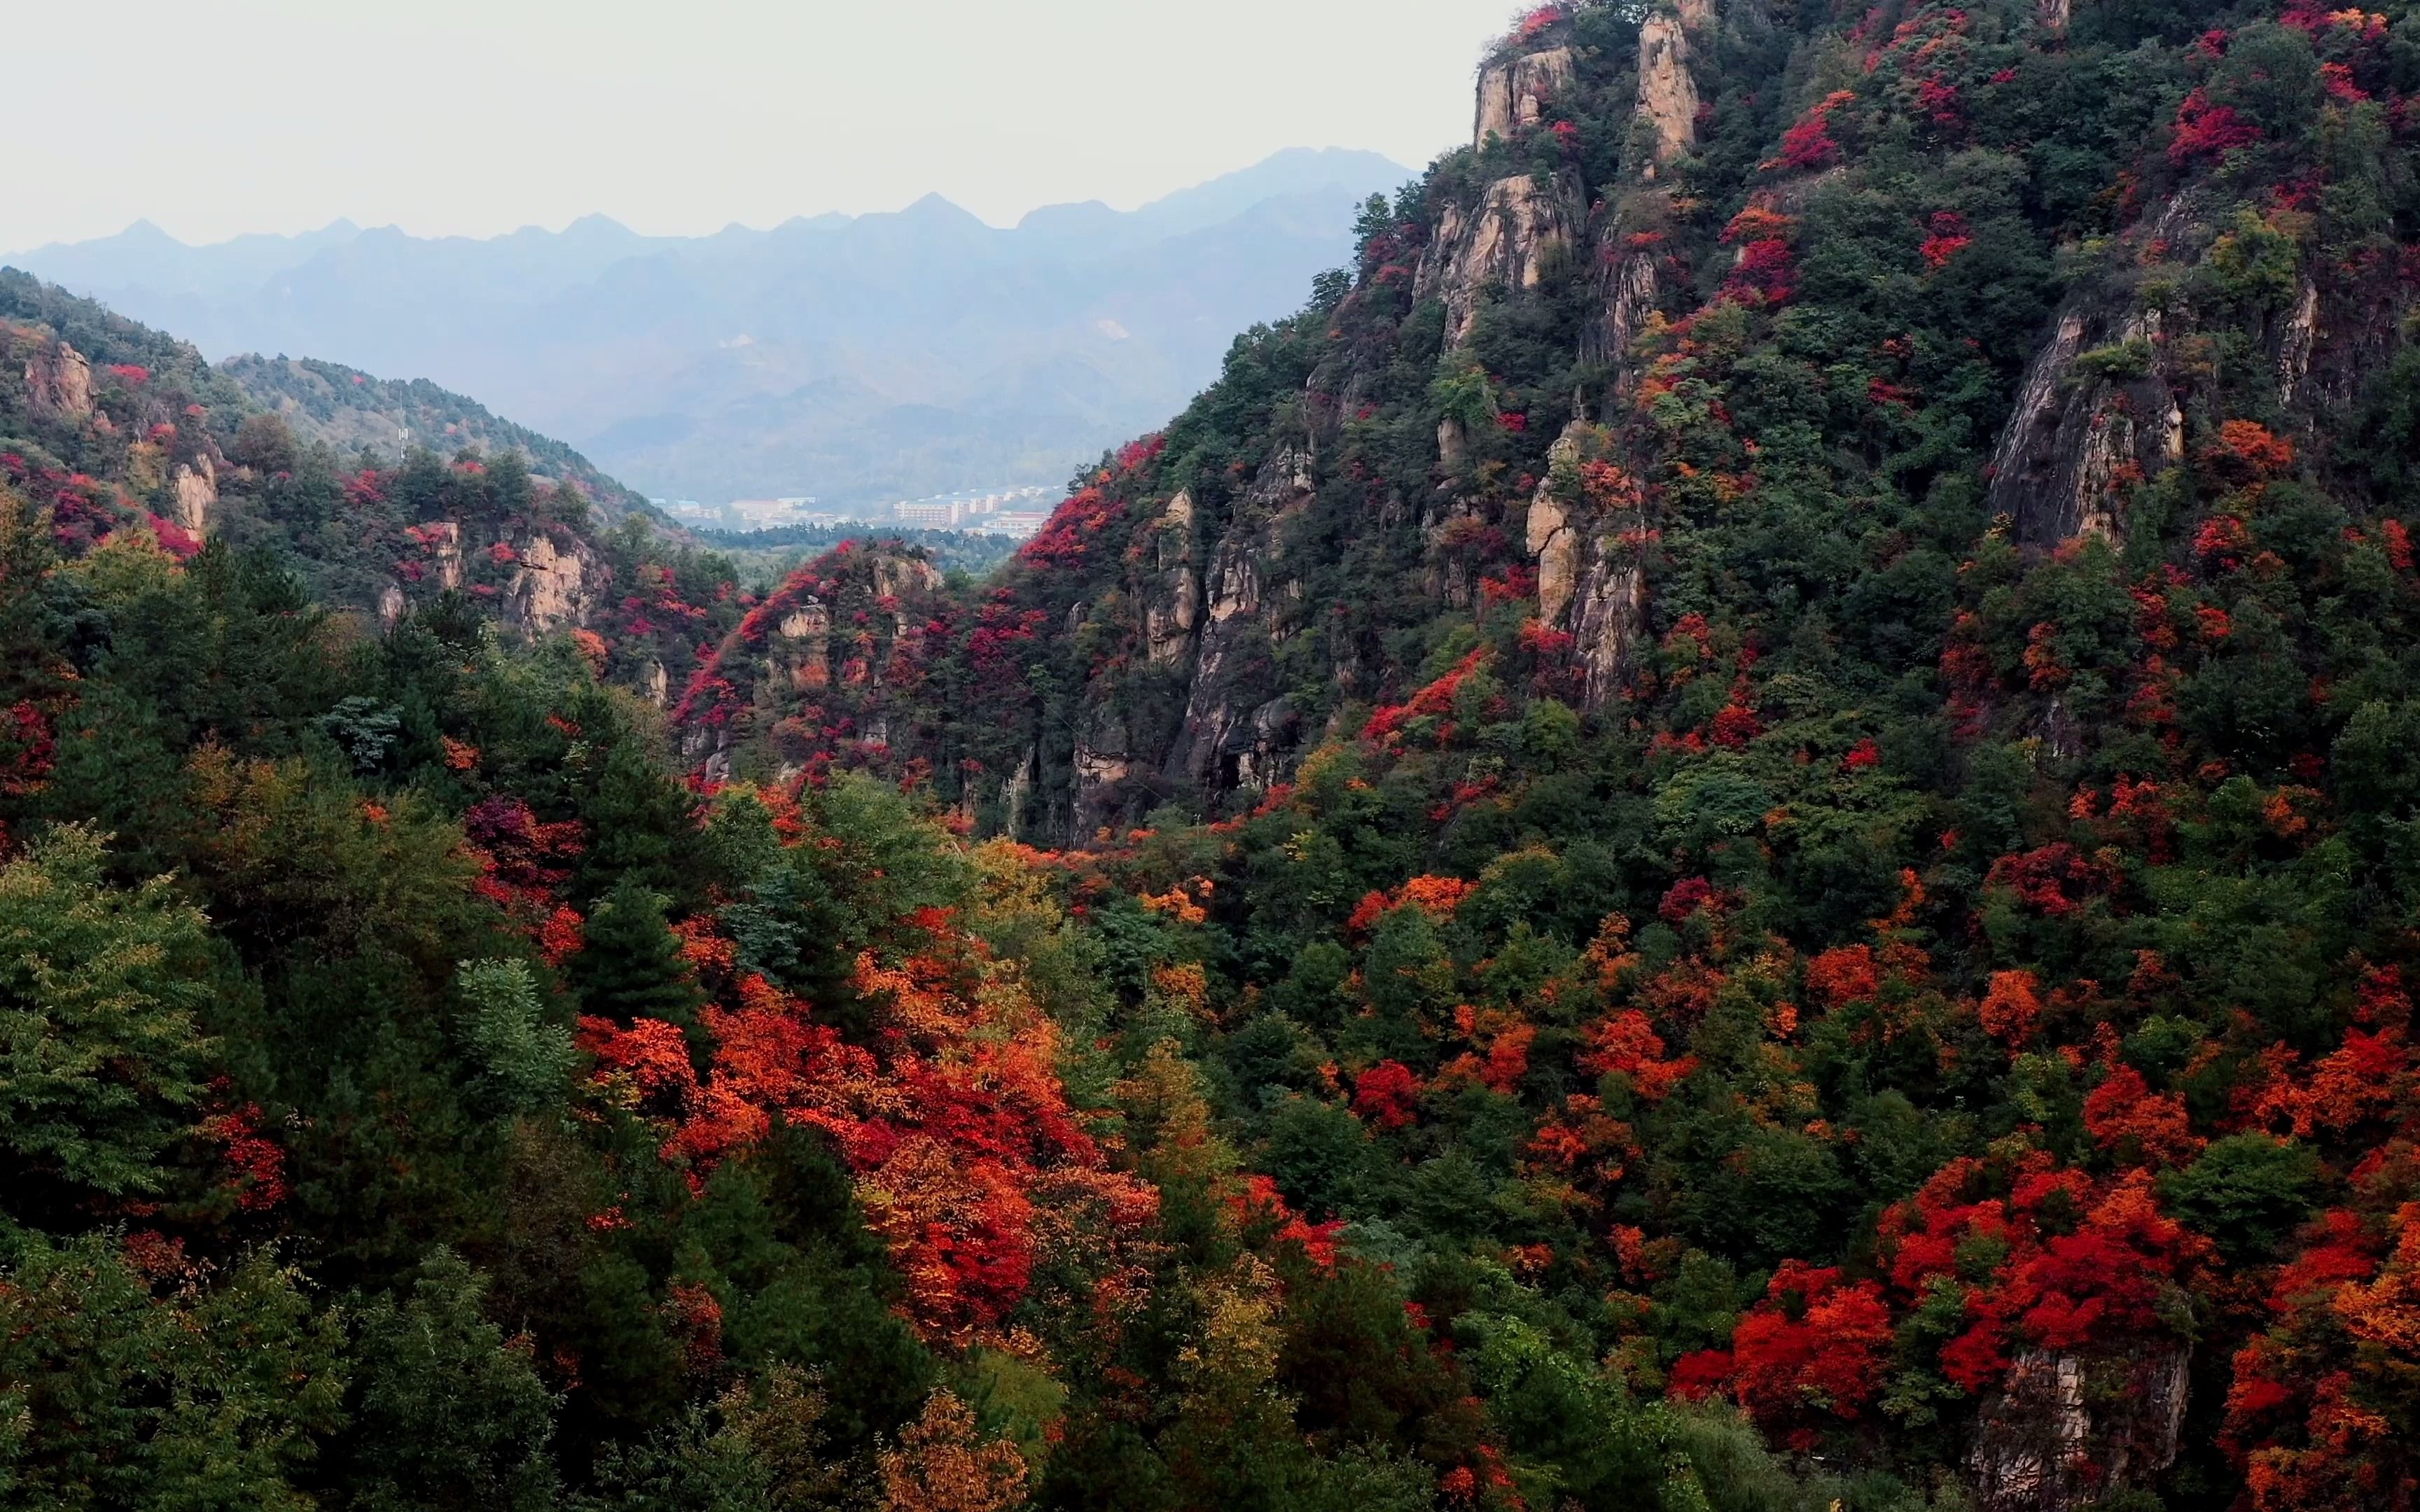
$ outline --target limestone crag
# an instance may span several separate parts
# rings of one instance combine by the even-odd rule
[[[63,420],[81,421],[93,415],[92,374],[89,361],[63,339],[54,339],[38,347],[25,363],[24,378],[34,408]]]
[[[1094,703],[1084,711],[1071,756],[1073,784],[1073,832],[1079,837],[1092,837],[1126,807],[1128,781],[1133,773],[1130,735],[1123,719],[1109,705]]]
[[[1658,307],[1660,290],[1654,253],[1643,249],[1627,251],[1611,260],[1600,259],[1597,266],[1594,304],[1603,314],[1582,335],[1583,356],[1611,368],[1615,375],[1611,387],[1617,395],[1626,391],[1630,380],[1629,357],[1631,348]]]
[[[1190,647],[1194,632],[1202,617],[1202,583],[1194,563],[1194,503],[1189,492],[1180,490],[1168,503],[1156,524],[1153,542],[1156,571],[1144,586],[1146,656],[1155,666],[1180,663]]]
[[[1529,504],[1526,521],[1525,547],[1537,564],[1539,618],[1545,625],[1559,625],[1575,593],[1582,554],[1580,531],[1573,524],[1573,512],[1557,494],[1554,473],[1560,470],[1550,465],[1549,477],[1540,482]],[[1579,424],[1576,421],[1559,440],[1549,456],[1558,463],[1571,455]]]
[[[1265,788],[1283,778],[1292,755],[1302,741],[1301,722],[1289,698],[1281,696],[1256,706],[1247,719],[1232,727],[1219,747],[1221,775],[1226,786]]]
[[[1415,280],[1415,299],[1438,298],[1446,304],[1449,343],[1458,346],[1469,337],[1486,291],[1492,288],[1518,293],[1536,289],[1553,255],[1567,252],[1580,233],[1584,219],[1577,185],[1559,174],[1542,186],[1533,175],[1523,174],[1497,180],[1487,188],[1477,207],[1467,213],[1450,206],[1442,214]]]
[[[1466,455],[1467,436],[1462,420],[1450,414],[1438,421],[1437,439],[1440,469],[1449,473],[1460,468]]]
[[[1697,79],[1689,70],[1689,38],[1668,14],[1654,14],[1638,32],[1638,117],[1655,131],[1655,144],[1640,172],[1651,180],[1656,170],[1697,145]]]
[[[1652,179],[1658,169],[1695,147],[1700,100],[1689,60],[1689,42],[1682,16],[1660,12],[1645,21],[1639,36],[1637,116],[1653,132],[1650,161],[1642,166],[1642,177]]]
[[[830,681],[829,641],[831,625],[830,609],[811,595],[779,621],[776,630],[778,676],[773,680],[805,692],[828,687]]]
[[[2092,1503],[2114,1489],[2137,1485],[2176,1461],[2187,1401],[2190,1350],[2183,1345],[2166,1345],[2115,1358],[2089,1358],[2068,1352],[2031,1351],[2016,1358],[1997,1394],[1984,1406],[1968,1465],[1981,1512],[2062,1512]]]
[[[2281,399],[2301,424],[2309,425],[2319,415],[2354,409],[2401,348],[2420,288],[2401,275],[2394,259],[2380,259],[2372,266],[2320,268],[2318,278],[2304,277],[2290,302],[2272,317],[2267,345],[2278,381]]]
[[[2313,351],[2321,335],[2319,325],[2319,299],[2317,285],[2305,278],[2301,286],[2292,314],[2281,328],[2277,343],[2276,368],[2281,403],[2293,404],[2297,392],[2308,375]]]
[[[1283,527],[1311,499],[1314,478],[1311,455],[1304,449],[1286,447],[1266,462],[1238,506],[1214,557],[1207,578],[1206,604],[1181,726],[1162,769],[1167,781],[1207,792],[1235,785],[1244,776],[1240,748],[1231,746],[1231,738],[1249,730],[1251,717],[1266,701],[1252,692],[1264,671],[1272,631],[1264,615],[1269,578],[1278,570],[1279,539]]]
[[[2153,303],[2135,286],[2139,276],[2124,266],[2071,293],[2029,366],[1993,458],[1990,506],[2011,518],[2019,541],[2041,548],[2082,536],[2124,539],[2126,502],[2136,486],[2155,480],[2184,460],[2194,441],[2186,432],[2197,378],[2194,360],[2176,356],[2208,344],[2203,313],[2170,296]],[[2369,383],[2394,361],[2413,306],[2412,289],[2384,270],[2337,268],[2302,278],[2257,332],[2289,424],[2325,450],[2319,417],[2352,410]],[[2125,247],[2162,249],[2164,257],[2188,261],[2224,233],[2188,194],[2170,197],[2125,236]]]
[[[2032,362],[1993,460],[1991,508],[2011,517],[2020,542],[2049,546],[2083,535],[2122,540],[2124,493],[2133,483],[2158,475],[2184,456],[2184,420],[2177,393],[2162,369],[2163,317],[2156,311],[2115,309],[2086,300],[2064,309],[2050,340]]]
[[[1575,85],[1575,58],[1568,46],[1521,54],[1483,68],[1479,82],[1473,147],[1483,147],[1491,137],[1509,141],[1543,120],[1547,104],[1569,94]]]
[[[173,486],[177,524],[191,534],[201,536],[208,534],[212,511],[218,501],[216,470],[210,456],[206,453],[197,455],[189,463],[179,463],[174,468]]]
[[[588,585],[604,578],[602,563],[584,541],[573,539],[559,545],[552,532],[539,532],[518,550],[519,562],[504,595],[508,618],[533,636],[585,621],[589,606]]]
[[[1032,818],[1032,802],[1040,762],[1039,749],[1028,750],[1024,757],[1007,776],[1002,792],[1002,809],[1007,833],[1014,835],[1024,832]]]
[[[929,560],[886,551],[877,554],[875,564],[875,587],[877,594],[897,595],[911,592],[930,592],[942,586],[945,575]]]
[[[1527,511],[1523,542],[1537,569],[1538,618],[1544,626],[1570,634],[1581,675],[1584,703],[1591,711],[1602,710],[1619,692],[1644,627],[1648,592],[1643,559],[1646,520],[1637,489],[1618,490],[1591,501],[1581,496],[1582,462],[1606,445],[1606,433],[1583,420],[1574,420],[1550,448],[1547,476],[1536,486]]]
[[[438,587],[442,592],[458,592],[463,587],[463,558],[460,523],[452,520],[434,521],[422,528],[429,542],[435,563]]]

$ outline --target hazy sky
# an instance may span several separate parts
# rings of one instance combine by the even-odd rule
[[[1484,41],[1507,23],[1512,0],[968,0],[853,5],[814,0],[122,0],[9,8],[11,182],[0,198],[0,250],[108,234],[147,216],[186,240],[310,228],[340,216],[423,234],[484,235],[603,211],[646,233],[705,233],[734,221],[766,226],[796,214],[895,208],[932,190],[999,224],[1040,204],[1099,197],[1123,208],[1296,146],[1371,147],[1416,167],[1469,131],[1471,72]]]

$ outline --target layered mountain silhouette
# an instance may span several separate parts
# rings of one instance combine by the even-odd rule
[[[213,360],[245,352],[307,354],[372,371],[419,375],[579,446],[602,468],[651,496],[708,499],[795,493],[856,503],[1005,482],[1060,482],[1070,467],[1179,407],[1213,377],[1235,332],[1297,308],[1314,273],[1350,258],[1353,210],[1369,193],[1394,189],[1410,172],[1371,152],[1301,149],[1125,212],[1096,202],[1038,208],[1013,228],[995,228],[937,195],[891,213],[801,218],[764,231],[736,225],[704,238],[645,237],[603,216],[489,239],[425,238],[342,222],[299,237],[252,236],[195,248],[144,222],[110,238],[11,255],[4,261],[188,337]]]

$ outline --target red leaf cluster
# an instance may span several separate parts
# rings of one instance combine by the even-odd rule
[[[1763,165],[1769,169],[1777,167],[1797,171],[1809,171],[1823,168],[1839,160],[1842,151],[1831,134],[1830,118],[1834,113],[1855,101],[1854,92],[1842,90],[1830,93],[1785,132],[1778,156]]]
[[[1969,1392],[1984,1389],[2006,1371],[2011,1349],[2123,1350],[2133,1339],[2172,1337],[2163,1294],[2206,1257],[2208,1244],[2159,1211],[2149,1173],[2133,1169],[2103,1183],[2034,1150],[1996,1177],[1976,1159],[1961,1157],[1935,1175],[1915,1197],[1887,1209],[1879,1227],[1880,1250],[1894,1292],[1913,1304],[1938,1282],[1962,1288],[1969,1327],[1941,1350],[1940,1364],[1946,1377]],[[1988,1274],[1977,1279],[1963,1267],[1968,1255],[1997,1256]]]
[[[1452,669],[1417,691],[1410,700],[1402,704],[1379,706],[1361,731],[1363,739],[1379,742],[1392,742],[1413,719],[1449,715],[1464,682],[1482,665],[1488,654],[1484,647],[1468,652]]]
[[[2232,107],[2211,103],[2206,89],[2198,86],[2188,94],[2180,106],[2168,152],[2170,162],[2180,168],[2190,166],[2200,159],[2224,157],[2227,153],[2261,140],[2258,125],[2242,118]]]
[[[1417,1119],[1418,1102],[1423,1087],[1416,1073],[1399,1061],[1390,1059],[1378,1062],[1356,1079],[1352,1111],[1382,1131],[1393,1132],[1409,1126]]]

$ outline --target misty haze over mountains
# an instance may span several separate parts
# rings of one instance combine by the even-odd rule
[[[1236,331],[1298,309],[1316,272],[1349,260],[1355,207],[1411,174],[1373,152],[1298,149],[1124,213],[1097,202],[1038,208],[1012,229],[994,228],[936,195],[892,213],[797,219],[767,231],[733,226],[706,238],[644,237],[603,216],[489,239],[427,239],[340,222],[302,236],[254,236],[192,248],[146,222],[110,238],[8,255],[2,260],[192,339],[213,360],[250,351],[329,359],[394,378],[426,378],[584,451],[599,467],[650,496],[706,500],[806,494],[845,506],[998,484],[1053,483],[1107,445],[1160,423],[1213,377]]]

